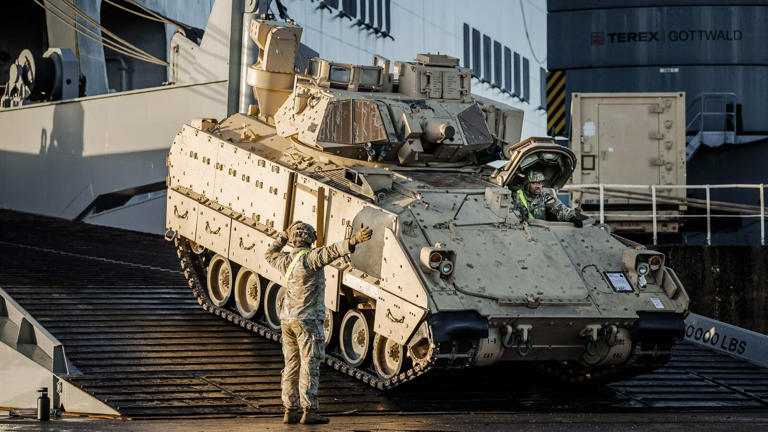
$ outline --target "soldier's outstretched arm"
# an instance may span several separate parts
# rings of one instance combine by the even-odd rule
[[[290,257],[288,253],[282,251],[283,247],[287,244],[288,236],[284,233],[280,233],[277,239],[272,243],[268,247],[265,254],[265,258],[269,264],[276,268],[276,269],[284,274],[290,264]]]
[[[555,196],[548,192],[544,201],[547,213],[551,215],[555,220],[564,222],[571,221],[575,216],[575,211],[565,205]]]
[[[361,226],[357,233],[349,239],[343,240],[328,246],[316,248],[307,254],[307,262],[310,267],[316,271],[340,257],[352,253],[355,249],[355,245],[369,240],[372,236],[372,231],[369,227]]]
[[[350,248],[348,240],[343,240],[327,246],[315,248],[307,254],[306,262],[311,269],[315,271],[318,271],[338,258],[351,253],[354,248]]]

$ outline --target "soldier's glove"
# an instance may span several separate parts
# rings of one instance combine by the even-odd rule
[[[278,238],[277,240],[284,246],[287,244],[288,240],[288,236],[285,232],[281,232],[278,236]]]
[[[574,216],[568,221],[571,222],[572,222],[574,226],[578,228],[582,228],[583,226],[583,221],[576,216]]]
[[[349,244],[352,246],[362,243],[371,239],[372,238],[373,230],[369,227],[365,226],[361,224],[361,226],[354,236],[349,239]]]

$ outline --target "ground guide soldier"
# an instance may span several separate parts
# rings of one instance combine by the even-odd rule
[[[362,226],[353,237],[324,247],[310,248],[317,238],[316,230],[310,225],[297,220],[266,250],[266,261],[284,274],[286,290],[280,314],[283,341],[282,346],[286,366],[282,372],[282,398],[285,408],[284,423],[298,423],[300,406],[305,411],[300,420],[302,424],[326,423],[330,420],[317,414],[318,402],[319,367],[325,352],[323,321],[325,316],[324,295],[325,282],[322,268],[338,258],[354,251],[355,245],[371,239],[372,229]],[[281,251],[287,243],[294,249],[290,252]]]

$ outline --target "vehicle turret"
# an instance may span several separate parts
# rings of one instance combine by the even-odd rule
[[[291,24],[253,20],[250,34],[262,51],[258,62],[248,69],[248,83],[253,86],[258,105],[258,117],[275,125],[279,136],[295,138],[297,144],[334,156],[382,164],[421,166],[443,162],[471,162],[472,155],[494,144],[495,140],[486,123],[482,108],[471,98],[471,70],[459,67],[457,58],[441,54],[419,54],[414,62],[396,62],[391,73],[389,60],[376,56],[373,65],[356,65],[339,63],[317,58],[309,59],[306,71],[294,76],[292,72],[293,58],[298,46],[299,28]]]

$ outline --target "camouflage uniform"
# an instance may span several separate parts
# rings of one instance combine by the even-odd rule
[[[522,219],[541,219],[557,221],[571,221],[581,227],[581,223],[579,219],[574,220],[575,216],[574,210],[564,205],[560,200],[547,190],[541,188],[542,185],[546,178],[542,172],[534,170],[529,170],[526,174],[527,181],[524,187],[516,191],[514,209]],[[528,189],[531,186],[537,187],[541,190],[538,195],[531,194]]]
[[[285,408],[317,409],[318,403],[319,366],[324,356],[325,346],[323,324],[325,316],[324,295],[325,283],[323,267],[342,256],[351,253],[355,248],[346,240],[324,247],[320,247],[310,250],[306,248],[285,252],[281,251],[285,244],[285,239],[279,239],[270,245],[266,252],[266,259],[274,267],[285,274],[298,254],[298,259],[284,284],[287,288],[280,313],[282,336],[282,348],[285,361],[285,367],[282,372],[282,398]]]
[[[564,205],[560,200],[547,190],[542,190],[538,196],[531,196],[522,189],[519,189],[515,195],[515,208],[519,214],[525,219],[543,219],[557,221],[570,221],[575,215],[574,210]]]

